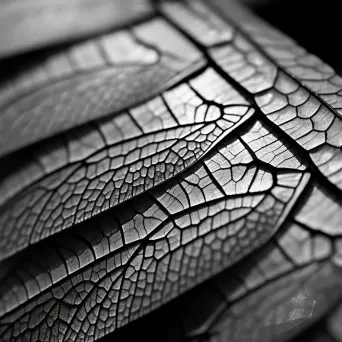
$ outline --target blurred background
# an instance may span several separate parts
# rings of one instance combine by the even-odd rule
[[[15,0],[0,0],[0,58],[8,57],[19,52],[26,52],[32,50],[31,44],[38,48],[58,42],[75,39],[105,31],[115,22],[119,25],[133,19],[134,13],[130,19],[122,13],[121,8],[137,8],[137,14],[141,15],[140,9],[149,0]],[[340,16],[339,4],[342,0],[236,0],[244,3],[256,13],[292,37],[308,50],[322,58],[341,73],[342,67],[342,60],[339,53],[340,35]]]
[[[322,1],[310,0],[239,0],[244,3],[260,16],[296,40],[304,47],[312,53],[318,56],[341,73],[342,69],[342,57],[340,52],[341,36],[341,12],[340,10],[341,0],[320,0]]]

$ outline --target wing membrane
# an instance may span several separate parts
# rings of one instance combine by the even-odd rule
[[[0,213],[1,259],[7,257],[28,246],[74,225],[121,203],[161,183],[174,176],[197,161],[219,141],[252,116],[253,110],[243,97],[212,70],[209,69],[189,82],[166,92],[162,95],[117,116],[99,121],[95,126],[90,125],[87,130],[66,135],[63,142],[54,140],[43,151],[36,149],[32,154],[29,161],[17,170],[8,174],[0,184],[3,205]]]
[[[84,339],[87,334],[97,338],[147,313],[237,261],[265,242],[276,232],[308,181],[304,166],[286,143],[278,150],[280,155],[286,152],[289,158],[285,163],[274,157],[268,167],[264,164],[273,143],[280,141],[258,120],[239,138],[232,138],[220,144],[204,158],[202,163],[194,166],[170,181],[164,188],[158,188],[140,196],[125,205],[125,209],[111,212],[77,227],[74,237],[56,239],[54,246],[33,256],[30,262],[17,270],[2,285],[0,332],[3,339],[31,339],[31,331],[38,335],[48,333],[51,338],[56,338],[54,331],[59,331],[65,339]],[[47,313],[29,329],[20,333],[19,325],[31,317],[36,317],[42,310]],[[106,317],[106,325],[98,325],[96,317]],[[47,328],[49,321],[54,322],[51,328]]]

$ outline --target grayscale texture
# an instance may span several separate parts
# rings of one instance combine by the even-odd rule
[[[33,52],[6,60],[0,85],[0,182],[0,341],[179,341],[203,342],[342,341],[342,79],[328,65],[302,48],[294,41],[230,1],[219,0],[203,1],[198,0],[176,1],[110,2],[120,10],[110,18],[111,25],[95,28],[84,40],[72,41],[89,34],[69,27],[73,33],[64,45]],[[65,35],[51,36],[46,32],[24,44],[3,44],[0,54],[64,42]],[[37,1],[13,2],[4,1],[6,11],[0,15],[8,20],[28,6],[34,12],[39,5]],[[87,11],[86,0],[74,2]],[[28,25],[26,18],[18,28],[18,32]]]

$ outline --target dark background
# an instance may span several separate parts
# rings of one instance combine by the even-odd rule
[[[240,0],[243,2],[257,14],[296,40],[302,46],[312,53],[318,56],[333,67],[340,73],[342,72],[342,41],[341,37],[342,33],[342,12],[340,8],[342,5],[342,0],[324,0],[318,1],[314,0],[310,1],[304,0]]]

